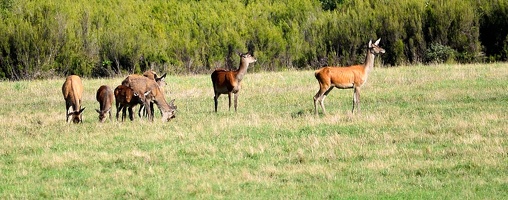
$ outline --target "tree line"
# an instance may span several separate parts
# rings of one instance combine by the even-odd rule
[[[327,65],[345,65],[363,62],[367,40],[381,38],[381,44],[388,52],[379,58],[385,66],[426,63],[453,62],[461,63],[503,61],[508,60],[508,0],[410,0],[390,1],[368,0],[239,0],[121,0],[99,1],[75,0],[0,0],[0,79],[16,80],[41,78],[74,74],[90,77],[114,76],[120,74],[141,72],[148,69],[167,72],[171,74],[208,73],[217,67],[236,68],[239,62],[237,52],[253,51],[258,61],[252,70],[312,69]]]

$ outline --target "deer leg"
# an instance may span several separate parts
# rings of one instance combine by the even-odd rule
[[[215,93],[214,99],[215,109],[216,114],[217,113],[218,101],[218,99],[220,95],[220,93]]]
[[[235,93],[234,96],[234,104],[235,112],[237,112],[237,107],[238,93]]]
[[[116,111],[116,120],[118,121],[120,109],[120,106],[118,102],[116,104],[117,113]]]
[[[72,107],[71,104],[66,101],[66,113],[65,111],[66,115],[66,122],[69,123],[70,122],[69,119],[70,115],[69,115],[71,107]]]
[[[233,93],[229,92],[228,94],[229,104],[229,111],[231,110],[232,100],[231,102],[232,98],[231,100],[231,94]]]
[[[142,104],[140,104],[140,107],[138,111],[138,116],[140,119],[144,117],[144,116],[148,116],[146,115],[145,114],[144,105]]]
[[[69,113],[69,107],[66,106],[66,113],[65,111],[66,115],[66,121],[68,124],[69,120],[69,116],[70,118]]]
[[[122,115],[122,123],[124,121],[126,117],[127,107],[123,106],[121,107]]]
[[[149,100],[145,100],[145,108],[146,112],[148,115],[148,117],[149,121],[153,121],[153,117],[152,112],[150,109],[150,102]]]
[[[154,116],[154,103],[152,102],[150,102],[150,105],[151,115]]]
[[[314,97],[314,102],[315,114],[318,115],[318,103],[320,104],[323,110],[324,115],[325,113],[324,106],[323,102],[326,89],[324,88],[326,87],[321,87]]]
[[[320,89],[316,94],[313,99],[314,99],[314,105],[315,111],[315,115],[318,115],[318,102],[319,102],[322,95],[322,93]]]
[[[359,115],[361,111],[360,110],[360,88],[357,88],[356,94],[357,104],[357,112]]]
[[[324,101],[326,97],[334,87],[329,87],[321,96],[318,100],[320,101],[320,105],[323,111],[323,114],[327,115],[327,113],[324,105]]]
[[[130,120],[133,121],[134,120],[133,107],[128,107],[129,115]],[[124,112],[125,114],[125,111]]]
[[[357,109],[357,113],[358,113],[360,109],[359,106],[360,98],[360,94],[358,93],[360,93],[359,89],[360,91],[359,87],[355,87],[354,89],[353,98],[353,107],[351,112],[354,113],[355,106],[356,104]]]

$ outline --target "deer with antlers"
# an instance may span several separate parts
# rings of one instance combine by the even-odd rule
[[[211,79],[213,84],[214,94],[215,112],[217,112],[218,103],[218,99],[221,94],[228,94],[229,102],[229,111],[231,108],[231,97],[234,93],[234,103],[235,113],[237,110],[237,105],[238,93],[241,88],[241,82],[247,71],[249,64],[256,62],[256,59],[249,53],[245,53],[243,54],[239,54],[240,58],[240,65],[238,69],[234,71],[230,71],[223,69],[216,69],[211,75]]]
[[[356,105],[357,112],[360,112],[360,87],[366,83],[369,73],[373,69],[374,61],[376,55],[385,53],[384,49],[378,46],[381,39],[380,38],[373,43],[369,41],[366,58],[364,63],[359,65],[354,65],[346,67],[324,67],[315,71],[315,76],[319,83],[320,88],[314,97],[315,114],[318,115],[318,105],[319,103],[325,115],[326,113],[324,103],[325,98],[334,87],[341,89],[354,89],[353,98],[353,106],[352,111],[353,113]]]

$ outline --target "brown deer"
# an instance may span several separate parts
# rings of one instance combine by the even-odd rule
[[[162,121],[168,121],[173,118],[174,118],[177,107],[173,104],[175,100],[172,100],[170,104],[167,103],[161,90],[155,80],[150,79],[144,76],[140,75],[133,74],[128,76],[122,83],[122,85],[131,88],[135,94],[144,94],[138,96],[143,103],[147,111],[149,120],[153,120],[153,116],[149,106],[149,103],[153,101],[158,107],[162,113]]]
[[[360,112],[360,88],[367,80],[369,72],[373,69],[374,61],[376,55],[385,53],[384,49],[378,46],[381,39],[380,38],[372,44],[372,41],[369,41],[366,58],[364,64],[345,67],[324,67],[315,71],[315,76],[319,83],[320,88],[314,97],[315,114],[318,115],[318,104],[319,102],[324,114],[326,114],[324,103],[325,98],[334,87],[341,89],[354,89],[353,98],[353,105],[352,112],[354,112],[355,104],[357,108],[357,112]]]
[[[81,108],[82,97],[83,91],[83,85],[80,76],[72,75],[67,77],[62,87],[62,91],[66,104],[66,119],[67,123],[73,122],[74,123],[82,123],[82,113],[85,108]]]
[[[237,105],[238,93],[241,88],[241,82],[247,71],[249,64],[256,62],[256,58],[249,53],[239,54],[240,58],[240,65],[238,69],[234,71],[230,71],[223,69],[216,69],[211,75],[211,79],[213,84],[214,94],[215,112],[217,112],[218,103],[218,99],[221,94],[228,94],[229,102],[229,110],[231,110],[231,95],[234,94],[234,103],[235,113],[237,110]]]
[[[166,73],[164,74],[160,77],[158,77],[157,73],[151,70],[149,70],[145,72],[142,75],[150,79],[155,80],[159,87],[162,93],[164,93],[164,87],[166,84],[164,80],[166,76]],[[142,116],[148,116],[148,114],[144,108],[144,106],[142,103],[139,109],[138,114],[138,115],[141,119]],[[150,110],[153,112],[150,114],[154,115],[154,105],[152,101],[150,104]]]
[[[141,104],[143,103],[138,96],[138,94],[137,93],[136,95],[132,89],[128,87],[123,85],[120,85],[116,87],[114,91],[114,95],[116,100],[116,107],[117,109],[116,118],[118,122],[119,114],[122,110],[122,121],[124,121],[126,117],[126,112],[128,109],[129,113],[129,117],[132,122],[134,119],[133,113],[133,109],[136,105]]]
[[[105,85],[101,85],[103,86],[100,86],[96,93],[96,99],[99,103],[100,105],[100,109],[96,109],[97,113],[99,113],[99,121],[103,123],[106,119],[106,114],[109,114],[110,122],[112,118],[111,113],[112,103],[114,98],[114,94],[110,87]]]

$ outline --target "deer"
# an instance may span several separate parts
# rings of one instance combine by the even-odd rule
[[[114,91],[114,95],[116,100],[116,105],[117,111],[116,116],[117,122],[119,118],[119,114],[122,110],[122,120],[123,122],[126,117],[126,112],[128,109],[129,113],[129,117],[132,122],[134,119],[133,113],[133,109],[136,105],[141,104],[143,103],[139,97],[137,93],[136,95],[132,89],[128,87],[123,85],[120,85],[116,87]]]
[[[105,122],[106,118],[106,114],[110,114],[109,115],[110,122],[112,120],[111,113],[112,103],[114,98],[114,94],[110,87],[106,85],[101,85],[103,86],[100,86],[96,93],[96,99],[99,103],[100,107],[96,110],[99,115],[99,122]]]
[[[376,55],[384,54],[385,50],[379,46],[380,38],[372,44],[372,40],[369,41],[365,61],[363,64],[354,65],[345,67],[323,67],[315,71],[315,77],[319,83],[320,88],[314,97],[314,102],[315,114],[318,115],[318,103],[326,116],[326,113],[324,105],[324,99],[334,87],[341,89],[353,89],[353,107],[351,112],[354,113],[355,107],[356,106],[358,114],[360,111],[360,88],[366,83],[369,73],[373,68]]]
[[[163,93],[155,81],[144,76],[135,74],[130,75],[122,81],[122,85],[126,86],[133,90],[135,94],[143,94],[138,96],[140,100],[144,105],[147,110],[149,120],[153,121],[153,116],[149,106],[149,102],[154,102],[162,112],[162,121],[168,121],[175,117],[175,115],[177,108],[174,104],[174,99],[168,104],[165,98]]]
[[[164,92],[164,87],[166,84],[164,80],[166,76],[166,73],[164,74],[160,77],[158,77],[157,73],[151,70],[150,70],[143,72],[143,76],[144,76],[150,79],[155,80],[159,87],[162,93]],[[141,118],[143,112],[143,116],[147,116],[148,114],[144,108],[144,106],[142,103],[141,105],[138,112],[138,116]],[[150,110],[153,112],[150,114],[154,115],[154,105],[151,101],[150,106]]]
[[[256,62],[256,58],[251,55],[251,53],[244,53],[242,54],[238,54],[240,57],[240,64],[238,69],[233,71],[226,70],[221,68],[215,70],[211,75],[212,85],[213,83],[214,95],[215,111],[217,114],[218,99],[221,94],[228,94],[229,104],[229,110],[231,110],[231,97],[234,93],[234,108],[236,113],[237,107],[238,93],[241,88],[241,82],[245,75],[250,64]]]
[[[83,91],[83,85],[80,76],[72,75],[67,77],[62,87],[62,91],[66,104],[66,122],[68,123],[72,122],[76,124],[82,122],[82,113],[85,108],[81,108],[82,99]]]

